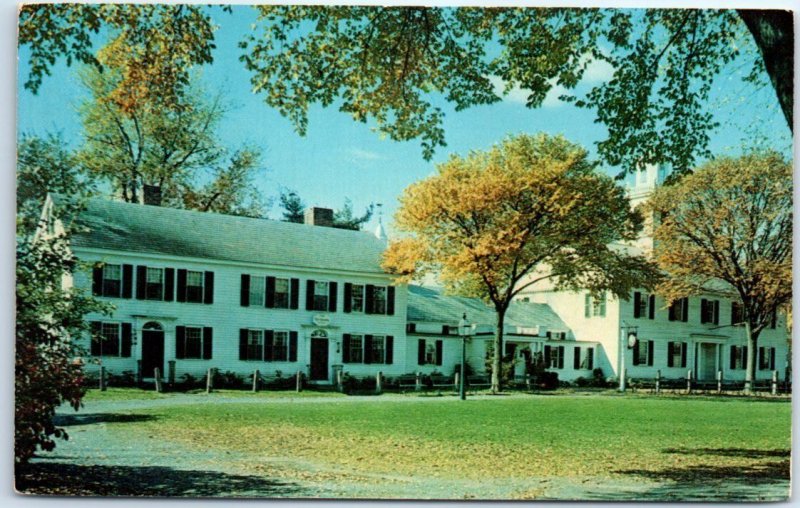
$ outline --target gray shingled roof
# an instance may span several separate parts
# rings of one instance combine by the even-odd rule
[[[160,254],[260,264],[362,272],[381,273],[380,260],[385,244],[369,233],[318,226],[183,210],[93,198],[88,200],[87,209],[79,214],[77,224],[90,228],[88,232],[74,234],[72,242],[74,247],[97,248],[139,253]],[[66,198],[53,195],[56,206]]]
[[[408,314],[408,322],[430,322],[456,325],[463,312],[467,312],[470,322],[482,325],[493,325],[497,322],[494,310],[480,299],[446,295],[441,290],[427,287],[409,285]],[[515,301],[510,306],[505,317],[505,326],[532,327],[539,326],[551,330],[568,330],[569,328],[547,304]]]

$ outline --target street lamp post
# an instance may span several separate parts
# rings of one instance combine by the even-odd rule
[[[472,333],[472,326],[467,319],[466,313],[464,313],[458,325],[458,334],[462,341],[461,367],[459,381],[459,394],[461,400],[466,400],[465,385],[465,377],[466,369],[465,371],[466,357],[466,343]]]
[[[619,390],[624,393],[626,390],[626,350],[634,348],[638,339],[637,335],[638,327],[625,324],[621,327],[620,362],[620,383]]]

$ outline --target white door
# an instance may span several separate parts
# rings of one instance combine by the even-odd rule
[[[701,343],[699,349],[700,351],[698,368],[699,380],[715,380],[718,368],[717,361],[717,349],[718,345],[713,343]]]

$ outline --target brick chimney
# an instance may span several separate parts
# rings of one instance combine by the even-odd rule
[[[161,188],[160,186],[144,184],[143,187],[143,203],[146,205],[161,206],[162,195],[161,194]]]
[[[310,225],[322,226],[329,227],[333,227],[333,210],[328,208],[314,207],[310,207],[305,210],[304,214],[304,223]]]

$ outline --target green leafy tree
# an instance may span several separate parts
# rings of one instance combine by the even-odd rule
[[[760,333],[771,321],[776,312],[790,306],[792,293],[792,245],[793,225],[792,202],[792,165],[775,152],[749,153],[739,158],[723,157],[709,162],[672,185],[659,188],[648,202],[647,209],[660,219],[655,231],[655,258],[668,277],[657,288],[670,300],[705,292],[710,288],[727,293],[733,300],[741,303],[748,342],[748,354],[746,372],[747,390],[755,376],[755,356]]]
[[[291,120],[300,134],[306,133],[308,107],[313,104],[338,107],[359,122],[374,121],[377,130],[395,140],[421,139],[424,158],[430,159],[437,147],[445,145],[442,110],[436,103],[443,98],[454,105],[456,110],[500,100],[491,78],[501,79],[505,93],[517,86],[528,91],[527,107],[538,108],[554,86],[566,88],[564,99],[597,111],[597,120],[608,128],[608,137],[597,145],[599,154],[608,163],[630,171],[644,163],[669,163],[678,171],[688,171],[698,156],[708,156],[709,131],[717,126],[707,105],[714,80],[732,60],[747,52],[754,68],[747,79],[757,82],[766,68],[790,129],[792,124],[792,17],[789,11],[740,11],[700,9],[651,9],[643,10],[548,8],[468,8],[299,6],[258,6],[263,32],[250,34],[243,43],[245,65],[251,72],[254,89],[264,94],[264,100]],[[614,68],[613,78],[592,88],[584,98],[572,93],[593,61],[605,61]]]
[[[83,384],[83,367],[79,359],[83,350],[76,344],[75,338],[89,331],[84,316],[90,312],[109,312],[109,308],[77,288],[62,288],[62,278],[73,273],[79,263],[69,249],[69,231],[18,239],[16,254],[16,332],[15,355],[15,460],[26,463],[38,450],[50,451],[56,446],[55,438],[68,438],[65,430],[56,426],[53,421],[55,410],[64,402],[78,410],[85,390]]]
[[[47,193],[59,193],[72,196],[89,196],[94,190],[94,182],[83,171],[74,153],[66,147],[60,135],[51,134],[44,138],[24,134],[18,145],[17,178],[17,235],[22,236],[31,236],[38,227]]]
[[[373,214],[374,205],[370,204],[365,211],[363,215],[358,216],[354,215],[351,199],[346,198],[342,208],[334,212],[333,221],[333,227],[342,229],[359,230],[370,220]]]
[[[283,210],[283,221],[297,223],[304,223],[304,216],[305,206],[296,192],[292,191],[281,191],[279,198],[279,202],[280,206]]]
[[[384,256],[383,267],[404,282],[434,271],[451,291],[483,298],[493,306],[497,317],[492,364],[492,390],[496,392],[502,389],[501,360],[505,314],[515,296],[525,289],[537,284],[550,284],[559,289],[589,289],[594,292],[608,291],[625,300],[633,288],[650,286],[658,273],[643,257],[629,255],[625,249],[615,248],[611,244],[635,239],[642,224],[642,216],[631,209],[624,190],[610,178],[595,171],[595,165],[588,160],[586,151],[562,138],[542,135],[510,138],[484,152],[473,152],[464,157],[454,155],[445,163],[438,165],[436,174],[404,189],[395,219],[396,228],[409,234],[407,238],[391,243]]]

